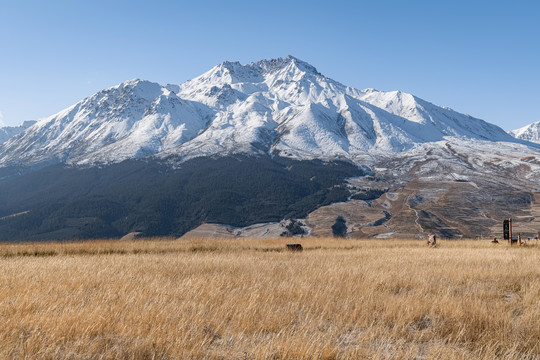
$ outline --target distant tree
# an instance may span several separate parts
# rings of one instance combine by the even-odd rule
[[[332,226],[332,232],[335,237],[345,237],[347,230],[346,221],[342,216],[338,216],[335,222]]]
[[[306,230],[302,227],[304,224],[296,220],[292,219],[286,227],[286,231],[285,231],[279,235],[281,236],[288,237],[298,235],[302,235],[306,234]]]

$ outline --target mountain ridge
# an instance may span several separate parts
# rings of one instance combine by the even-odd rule
[[[0,144],[5,142],[14,136],[25,130],[36,123],[36,121],[28,120],[30,121],[25,121],[20,124],[16,126],[0,126]]]
[[[0,166],[51,164],[65,162],[78,165],[104,164],[148,156],[190,158],[199,156],[243,154],[270,154],[298,158],[345,159],[360,164],[381,153],[406,151],[421,143],[442,141],[447,137],[465,137],[470,139],[513,142],[517,141],[497,126],[428,102],[413,95],[398,91],[386,92],[371,89],[359,90],[346,86],[323,75],[312,65],[290,55],[284,58],[262,60],[243,65],[238,62],[224,61],[203,74],[180,85],[168,84],[164,86],[145,80],[133,79],[103,90],[39,122],[0,145]]]
[[[508,132],[510,135],[518,139],[519,139],[539,144],[540,142],[540,121],[534,122],[518,129],[513,130]]]

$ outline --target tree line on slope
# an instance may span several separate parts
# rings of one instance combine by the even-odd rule
[[[284,218],[302,218],[318,207],[345,200],[350,196],[349,190],[343,184],[345,178],[365,175],[364,171],[356,166],[346,162],[300,161],[282,158],[236,156],[220,158],[197,158],[180,164],[178,169],[166,162],[154,160],[131,160],[103,167],[80,168],[57,165],[4,181],[0,186],[0,237],[0,241],[84,239],[89,238],[118,237],[130,232],[141,232],[147,236],[179,236],[205,222],[222,223],[234,226],[245,226],[260,222],[278,221]],[[18,216],[2,218],[20,212],[27,212]]]

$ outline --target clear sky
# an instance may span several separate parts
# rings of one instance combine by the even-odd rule
[[[411,93],[436,104],[446,106],[496,124],[508,131],[540,120],[540,0],[489,1],[476,0],[384,1],[298,1],[294,0],[252,1],[229,0],[225,1],[49,0],[0,0],[0,121],[10,125],[51,115],[102,89],[133,78],[140,78],[165,84],[178,84],[199,75],[225,60],[247,63],[265,58],[284,57],[291,54],[314,65],[323,74],[347,85],[362,89],[399,90]]]

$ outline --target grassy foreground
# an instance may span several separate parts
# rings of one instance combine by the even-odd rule
[[[438,248],[426,248],[424,241],[372,240],[298,239],[306,250],[298,254],[284,251],[285,240],[178,240],[156,239],[145,241],[102,241],[75,243],[0,245],[0,358],[39,359],[358,359],[535,359],[540,358],[540,246],[534,242],[526,247],[514,247],[482,241],[442,241]]]

